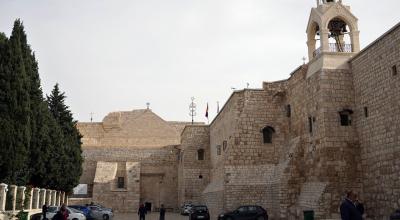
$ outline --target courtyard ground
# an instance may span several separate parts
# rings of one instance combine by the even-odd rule
[[[113,219],[111,220],[139,220],[139,218],[137,214],[135,213],[115,213],[115,215]],[[188,216],[183,216],[178,213],[166,213],[166,215],[165,220],[187,220],[189,219]],[[155,213],[151,213],[146,216],[146,220],[159,220],[159,213],[157,212],[153,212]]]

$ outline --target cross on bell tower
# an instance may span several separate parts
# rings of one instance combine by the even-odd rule
[[[306,32],[307,34],[308,57],[310,62],[310,65],[314,63],[313,69],[309,70],[315,72],[322,68],[333,69],[346,69],[345,63],[353,56],[360,51],[358,20],[352,13],[349,6],[343,5],[342,0],[317,0],[317,8],[312,8]],[[314,73],[307,73],[308,76]],[[317,61],[322,58],[321,62]],[[318,63],[319,66],[315,66]]]

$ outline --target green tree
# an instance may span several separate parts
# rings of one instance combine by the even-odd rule
[[[82,144],[81,139],[82,137],[77,128],[77,121],[73,119],[72,114],[65,102],[66,97],[64,92],[60,92],[58,84],[56,84],[50,95],[47,99],[50,111],[55,119],[57,123],[60,127],[62,132],[64,142],[63,148],[58,149],[64,153],[57,155],[60,156],[56,158],[61,164],[63,176],[64,177],[60,184],[60,188],[68,192],[71,192],[73,188],[79,183],[79,179],[82,173],[82,164],[83,162],[81,146]]]
[[[12,159],[9,155],[11,154],[12,146],[13,141],[11,136],[13,132],[13,123],[12,116],[10,110],[10,100],[12,100],[10,92],[11,88],[11,81],[10,77],[11,67],[11,63],[10,59],[11,57],[9,45],[9,40],[4,33],[0,33],[0,181],[4,181],[8,180],[11,175],[11,165]]]
[[[22,25],[20,21],[15,20],[13,30],[9,40],[3,34],[0,38],[2,50],[1,49],[0,74],[2,99],[0,99],[2,109],[0,123],[1,134],[0,143],[2,150],[2,156],[7,158],[1,163],[0,180],[13,184],[18,184],[22,185],[27,183],[29,179],[29,168],[28,164],[29,158],[29,150],[31,138],[30,119],[31,121],[30,108],[30,102],[29,91],[30,85],[25,68],[21,40],[24,36],[20,36]]]

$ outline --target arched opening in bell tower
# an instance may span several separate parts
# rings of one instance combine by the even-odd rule
[[[314,57],[320,53],[321,51],[321,45],[320,28],[318,24],[319,23],[313,22],[311,30],[313,30],[312,31],[308,33],[308,42],[309,46],[313,53],[313,56],[311,57]]]
[[[353,52],[351,39],[350,36],[350,28],[348,24],[342,19],[338,17],[335,17],[328,22],[328,26],[327,28],[329,31],[329,36],[328,34],[329,40],[329,52],[346,52],[348,53]]]

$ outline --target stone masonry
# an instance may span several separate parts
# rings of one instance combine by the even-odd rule
[[[185,202],[207,205],[214,220],[221,212],[232,210],[241,205],[252,204],[260,205],[267,209],[270,219],[303,219],[305,210],[313,212],[315,219],[340,219],[339,210],[345,191],[353,190],[359,193],[360,200],[364,202],[368,219],[387,219],[391,212],[400,207],[400,134],[400,23],[366,48],[360,51],[357,19],[341,1],[318,1],[317,7],[312,9],[307,31],[310,61],[294,70],[288,79],[275,82],[264,82],[261,89],[247,89],[234,91],[214,120],[208,125],[165,121],[147,109],[110,113],[101,123],[79,123],[78,127],[83,135],[84,172],[80,183],[88,185],[88,199],[105,204],[121,211],[133,210],[139,203],[150,202],[156,210],[162,204],[171,209],[176,209]],[[343,24],[347,27],[335,33],[331,22]],[[315,36],[321,36],[321,48],[316,48]],[[117,188],[122,176],[125,183],[123,188]],[[329,38],[339,33],[335,43]],[[347,31],[350,38],[346,40],[342,32]]]

